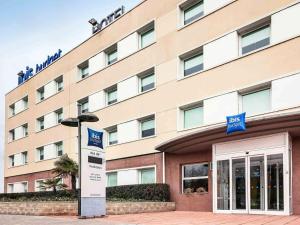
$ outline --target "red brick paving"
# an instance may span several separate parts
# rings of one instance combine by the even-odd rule
[[[192,212],[174,211],[176,212],[154,213],[135,214],[125,215],[119,215],[109,216],[101,220],[109,222],[113,222],[125,224],[152,225],[220,225],[258,225],[281,225],[285,224],[292,225],[300,225],[300,216],[281,216],[259,215],[253,215],[219,214],[215,214],[207,212]]]

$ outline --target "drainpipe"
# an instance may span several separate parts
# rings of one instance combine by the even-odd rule
[[[163,183],[165,183],[166,182],[165,177],[165,152],[163,152],[162,162],[163,166],[162,164],[163,169],[162,167],[162,171],[163,175],[162,173],[163,177]]]

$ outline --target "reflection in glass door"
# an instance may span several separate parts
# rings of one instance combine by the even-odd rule
[[[237,159],[232,159],[232,209],[235,210],[245,210],[246,208],[246,168],[245,159],[247,158],[239,158]]]
[[[229,160],[221,160],[217,162],[217,209],[220,210],[230,210],[230,182],[229,167],[230,165]]]
[[[250,209],[253,210],[264,210],[264,206],[265,196],[264,191],[265,193],[264,186],[265,181],[264,164],[264,156],[258,156],[254,157],[250,157],[250,205]]]
[[[280,211],[284,210],[284,196],[283,191],[284,193],[283,186],[283,154],[278,154],[274,155],[268,155],[267,158],[267,169],[268,197],[268,210],[273,210]]]

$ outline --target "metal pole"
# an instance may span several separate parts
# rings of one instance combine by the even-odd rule
[[[78,187],[79,185],[78,194],[78,215],[80,218],[81,214],[81,123],[79,119],[78,120]],[[81,105],[79,104],[77,104],[78,114],[78,116],[81,115]]]

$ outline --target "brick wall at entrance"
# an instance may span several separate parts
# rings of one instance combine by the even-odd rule
[[[212,211],[212,186],[211,171],[209,171],[208,176],[208,193],[204,193],[182,194],[182,172],[181,167],[185,164],[212,162],[212,149],[207,149],[209,150],[202,151],[198,153],[188,154],[169,154],[171,153],[166,154],[166,183],[170,185],[171,202],[172,201],[176,202],[176,210],[195,211]]]
[[[133,157],[116,160],[107,161],[106,168],[107,171],[112,170],[124,169],[129,168],[142,167],[155,165],[156,167],[156,179],[157,183],[162,183],[162,153],[157,153],[155,154],[151,154]]]
[[[0,214],[26,215],[42,216],[57,215],[77,215],[77,202],[0,202]],[[129,214],[138,213],[152,212],[156,212],[175,211],[175,202],[108,202],[107,205],[107,215]]]

